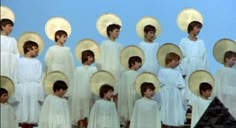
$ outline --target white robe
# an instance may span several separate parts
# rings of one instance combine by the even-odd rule
[[[1,35],[1,43],[0,41],[1,45],[1,76],[6,76],[13,80],[13,81],[15,80],[14,77],[15,66],[16,62],[19,57],[19,51],[18,53],[17,43],[15,39],[15,38],[7,36]]]
[[[185,101],[185,83],[181,73],[178,71],[174,69],[168,68],[164,68],[160,70],[158,77],[160,81],[161,89],[160,93],[161,95],[161,119],[163,123],[164,124],[170,126],[183,126],[186,118],[185,115],[186,107],[184,106],[187,106]]]
[[[208,99],[210,100],[206,100],[200,97],[193,94],[191,95],[193,95],[192,98],[192,99],[189,104],[192,106],[192,112],[191,116],[192,114],[191,121],[191,128],[195,128],[194,127],[200,119],[201,117],[204,113],[210,104],[212,100]]]
[[[39,114],[40,108],[41,106],[39,102],[43,102],[45,97],[44,88],[42,82],[42,66],[41,62],[37,59],[33,58],[28,58],[22,57],[17,61],[16,70],[16,82],[17,82],[14,95],[15,100],[19,102],[20,103],[13,107],[16,109],[17,120],[20,122],[31,123],[37,123],[39,118]]]
[[[186,75],[186,79],[185,77],[186,83],[186,87],[187,97],[190,101],[191,99],[191,91],[189,90],[188,83],[188,79],[193,72],[197,70],[204,70],[209,71],[209,67],[207,53],[204,41],[200,39],[193,41],[188,38],[183,38],[180,43],[179,46],[183,54],[183,58],[178,68],[182,73],[182,75]]]
[[[114,88],[115,89],[114,92],[117,93],[117,91],[121,75],[122,71],[123,73],[123,68],[121,67],[120,60],[120,55],[122,48],[121,44],[117,42],[109,40],[106,40],[102,42],[100,46],[100,56],[97,60],[96,63],[98,70],[105,70],[109,72],[113,75],[116,82],[116,84]]]
[[[120,128],[119,120],[116,108],[114,102],[101,99],[96,101],[90,113],[88,125],[88,128]]]
[[[145,59],[144,63],[140,69],[138,70],[142,73],[143,72],[149,72],[155,74],[157,76],[160,69],[160,65],[159,64],[156,56],[159,48],[159,44],[155,42],[151,43],[145,42],[140,42],[138,46],[142,49],[145,55]]]
[[[118,93],[118,112],[120,117],[120,121],[125,121],[129,120],[130,122],[132,115],[133,109],[135,102],[139,97],[137,93],[136,94],[135,83],[136,77],[137,77],[139,73],[137,71],[131,70],[127,70],[129,71],[124,72],[121,77]]]
[[[217,70],[215,77],[215,88],[216,96],[221,100],[225,107],[227,107],[232,116],[234,116],[235,119],[236,117],[236,69],[226,67],[220,68],[222,69]]]
[[[86,117],[88,118],[89,117],[89,113],[94,103],[94,99],[91,91],[90,90],[90,86],[89,81],[91,76],[97,71],[96,67],[85,65],[81,65],[83,66],[78,67],[75,72],[74,75],[74,83],[71,88],[71,106],[70,104],[71,110],[71,115],[72,123],[75,125],[77,125],[78,120],[82,120],[83,119]]]
[[[12,107],[13,106],[11,106],[7,103],[1,103],[0,105],[1,113],[1,117],[0,121],[1,119],[1,125],[0,123],[1,128],[18,128],[18,124],[17,122],[15,113]]]
[[[130,124],[130,128],[161,128],[160,114],[159,107],[156,101],[150,99],[144,98],[138,99],[135,103],[132,115],[132,118]]]
[[[48,95],[43,105],[40,115],[39,126],[37,127],[42,128],[71,128],[72,126],[70,118],[69,107],[69,106],[66,99],[53,95]]]

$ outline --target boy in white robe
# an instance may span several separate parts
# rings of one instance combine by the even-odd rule
[[[1,28],[0,26],[1,34],[1,69],[1,76],[6,76],[15,81],[14,79],[14,75],[16,60],[20,57],[19,52],[17,48],[17,43],[15,38],[9,36],[9,35],[12,31],[14,24],[10,19],[1,19],[0,24],[1,22]]]
[[[90,65],[95,61],[93,60],[95,60],[93,51],[89,50],[83,50],[82,53],[81,59],[83,65],[77,68],[74,75],[74,84],[71,89],[71,114],[72,112],[71,117],[73,125],[75,125],[79,127],[77,128],[82,128],[87,127],[87,120],[89,116],[89,113],[94,103],[94,99],[89,87],[89,81],[93,73],[94,73],[97,71],[96,67]]]
[[[156,29],[155,27],[151,25],[148,25],[144,27],[144,41],[142,42],[140,42],[138,46],[144,51],[145,57],[145,61],[143,65],[139,70],[141,72],[148,72],[152,73],[156,75],[158,75],[159,69],[160,71],[160,66],[157,59],[156,60],[156,55],[159,48],[159,43],[155,42],[154,41],[156,37]]]
[[[191,128],[194,128],[197,123],[205,111],[208,107],[212,100],[208,99],[211,97],[212,87],[212,85],[208,84],[210,83],[202,82],[199,86],[199,90],[200,96],[194,95],[196,94],[191,93],[192,97],[192,99],[189,104],[192,106],[192,113],[191,124]]]
[[[39,128],[71,128],[72,126],[70,118],[69,107],[69,106],[66,99],[64,98],[63,97],[66,92],[68,87],[66,83],[64,81],[58,80],[53,84],[53,90],[54,94],[52,94],[48,95],[43,104],[42,111],[41,109],[39,124]]]
[[[160,114],[159,107],[156,101],[155,101],[150,98],[152,98],[154,94],[155,86],[151,83],[145,82],[141,84],[140,88],[143,98],[140,99],[136,101],[133,109],[132,118],[130,124],[130,128],[161,128]]]
[[[178,71],[174,69],[179,64],[180,56],[173,52],[171,52],[166,55],[165,62],[165,68],[162,68],[159,73],[158,77],[160,81],[161,89],[160,93],[161,97],[161,112],[160,110],[162,124],[166,126],[163,127],[178,127],[183,126],[186,118],[185,115],[185,110],[187,106],[185,100],[185,94],[184,96],[185,90],[185,83],[181,73]]]
[[[202,25],[200,22],[196,21],[191,21],[193,22],[190,22],[187,29],[189,35],[181,40],[179,46],[183,54],[183,59],[180,64],[179,67],[180,71],[181,71],[183,76],[185,76],[186,84],[186,86],[188,82],[188,79],[193,72],[197,70],[204,70],[209,71],[209,67],[207,54],[206,47],[204,41],[198,38],[197,36],[200,32],[202,27]],[[187,87],[187,94],[189,101],[191,98],[190,92],[188,86],[185,87]]]
[[[59,30],[55,32],[55,39],[56,45],[49,47],[49,48],[46,53],[45,57],[46,69],[45,73],[48,73],[54,71],[59,71],[65,74],[69,79],[69,83],[72,83],[72,80],[74,72],[74,62],[72,53],[69,47],[68,46],[64,46],[65,42],[66,42],[67,38],[68,35],[66,31],[62,30]],[[69,87],[68,92],[69,94],[70,89]],[[69,84],[68,87],[70,86]],[[69,96],[68,94],[67,97]]]
[[[0,110],[1,114],[1,125],[0,123],[1,128],[18,128],[18,124],[17,122],[15,113],[12,107],[8,102],[7,104],[8,98],[8,91],[6,89],[2,88],[0,88],[0,105],[1,103],[0,107],[1,111]]]
[[[120,64],[120,54],[122,49],[122,45],[120,43],[116,42],[117,37],[118,38],[120,31],[121,26],[117,24],[110,24],[107,28],[107,36],[109,39],[102,42],[100,46],[100,56],[97,62],[97,66],[98,70],[104,70],[110,72],[114,77],[117,85],[114,87],[117,87],[114,91],[117,93],[117,91],[119,83],[121,75],[121,74],[123,70]],[[113,96],[113,100],[117,103],[117,95]]]
[[[236,69],[232,68],[235,63],[236,59],[236,53],[232,51],[226,51],[224,55],[224,67],[220,69],[217,70],[215,77],[216,82],[216,86],[215,91],[216,95],[229,110],[229,111],[234,118],[236,118],[236,92],[236,85],[235,87],[236,79]]]
[[[111,86],[107,84],[105,84],[101,86],[99,90],[99,94],[101,99],[96,101],[90,113],[88,125],[88,128],[120,128],[119,119],[115,105],[113,101],[111,101],[111,100],[113,96],[114,88]]]
[[[139,73],[136,71],[141,67],[142,61],[142,59],[138,56],[133,56],[129,58],[128,62],[129,66],[129,70],[124,72],[121,77],[121,81],[119,87],[118,94],[118,111],[120,118],[121,124],[124,124],[125,127],[128,127],[132,116],[132,113],[135,101],[139,98],[139,97],[136,92],[135,87],[135,80]]]
[[[17,104],[13,106],[15,109],[18,121],[23,128],[27,127],[28,128],[32,128],[32,127],[37,125],[39,118],[39,114],[42,103],[44,100],[45,96],[44,89],[42,83],[42,66],[41,62],[37,59],[34,57],[37,57],[39,52],[39,46],[37,42],[31,41],[26,41],[23,46],[24,52],[24,57],[20,58],[17,62],[15,74],[16,80],[16,89],[14,97],[18,104]]]

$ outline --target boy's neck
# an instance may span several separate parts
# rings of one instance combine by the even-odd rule
[[[83,65],[88,66],[92,65],[90,63],[86,61],[86,62],[83,63]]]
[[[108,98],[104,97],[101,99],[108,101],[110,101]]]
[[[1,35],[8,36],[9,34],[3,31],[1,31]]]
[[[109,41],[110,40],[114,42],[115,42],[116,39],[113,37],[109,37]]]
[[[26,58],[34,58],[31,54],[27,53],[23,56]]]
[[[57,42],[56,41],[56,45],[64,47],[63,46],[65,45],[63,43]]]
[[[232,68],[234,66],[232,66],[227,63],[226,64],[225,62],[224,67]]]
[[[203,95],[201,95],[201,98],[207,100],[208,100],[208,97],[206,97]]]
[[[147,43],[153,43],[153,40],[149,40],[145,38],[144,41]]]
[[[190,33],[188,37],[190,40],[195,41],[197,40],[197,38],[195,34],[191,33]]]
[[[131,70],[135,71],[137,70],[133,67],[129,68],[129,70]]]

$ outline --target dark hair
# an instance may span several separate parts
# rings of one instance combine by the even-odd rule
[[[0,23],[1,25],[0,29],[2,32],[2,27],[4,27],[9,24],[12,26],[14,26],[14,24],[12,20],[8,19],[1,19]]]
[[[90,56],[94,58],[95,60],[93,51],[89,50],[85,50],[84,52],[83,50],[81,57],[82,63],[86,63],[84,62],[88,61],[88,57]]]
[[[38,44],[36,42],[29,40],[25,42],[23,46],[24,54],[26,54],[29,50],[27,49],[32,49],[33,47],[34,46],[38,48]]]
[[[68,36],[67,32],[63,30],[59,30],[55,32],[54,40],[57,42],[58,41],[57,36],[61,37],[63,35]]]
[[[8,91],[6,89],[2,88],[0,88],[0,96],[2,96],[2,95],[7,93],[8,95]]]
[[[114,88],[111,86],[107,84],[105,84],[101,86],[99,90],[99,94],[102,99],[106,93],[111,90],[112,91],[114,91]]]
[[[167,54],[165,58],[165,63],[166,65],[170,63],[171,61],[176,59],[177,60],[179,61],[180,60],[180,56],[177,54],[173,52],[171,52]]]
[[[201,84],[200,82],[199,90],[201,96],[202,94],[202,90],[204,92],[208,90],[212,90],[212,87],[209,83],[203,82]]]
[[[108,38],[109,36],[110,38],[110,33],[108,32],[115,30],[115,29],[119,29],[120,31],[121,26],[118,24],[110,24],[107,28],[106,30]]]
[[[131,56],[128,61],[129,67],[129,68],[133,67],[131,66],[135,64],[135,62],[142,63],[142,61],[141,57],[137,56]]]
[[[196,25],[198,28],[202,28],[202,23],[201,23],[198,21],[194,21],[190,22],[187,29],[189,34],[194,28]]]
[[[69,89],[68,88],[67,84],[63,81],[61,80],[57,80],[53,85],[53,91],[55,92],[61,89],[65,90]]]
[[[224,63],[226,63],[226,59],[231,59],[232,57],[236,57],[236,52],[231,51],[227,51],[226,53],[225,51],[224,58]]]
[[[152,25],[146,25],[144,28],[144,33],[149,33],[147,32],[152,31],[156,32],[156,28]]]
[[[143,97],[144,95],[144,91],[145,93],[147,89],[150,89],[154,91],[155,89],[155,87],[153,83],[148,82],[144,82],[143,84],[142,82],[140,89],[141,87],[141,93]]]

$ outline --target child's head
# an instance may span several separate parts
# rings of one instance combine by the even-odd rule
[[[38,47],[39,47],[37,43],[33,41],[29,41],[31,40],[27,41],[26,41],[23,46],[24,54],[29,54],[29,56],[33,58],[34,57],[38,56],[39,51]]]
[[[1,19],[0,23],[1,25],[1,29],[0,27],[1,33],[3,31],[6,35],[10,34],[14,25],[14,23],[9,19]]]
[[[6,103],[8,99],[8,91],[6,89],[2,88],[0,88],[0,103]]]
[[[119,35],[120,30],[121,26],[117,24],[112,24],[108,26],[106,30],[107,34],[108,37],[116,39]]]
[[[192,33],[197,35],[200,31],[202,27],[202,23],[201,23],[198,21],[193,21],[191,22],[190,22],[187,29],[189,34],[191,33],[189,32],[194,32]]]
[[[142,82],[140,89],[141,87],[141,93],[143,97],[151,98],[154,94],[155,88],[154,84],[149,82],[144,82],[143,84]]]
[[[209,83],[203,82],[201,84],[200,82],[199,91],[201,96],[207,99],[208,98],[211,96],[212,88],[212,87]]]
[[[224,58],[224,64],[229,67],[233,67],[236,61],[236,52],[231,51],[227,51],[226,53],[225,51]]]
[[[111,100],[111,99],[113,96],[114,88],[111,86],[107,84],[105,84],[101,86],[99,92],[100,97],[104,99]]]
[[[54,94],[60,97],[64,97],[63,96],[66,92],[68,88],[67,84],[63,81],[61,80],[56,80],[58,81],[54,82],[53,86],[53,90]]]
[[[133,56],[131,57],[130,57],[128,61],[129,66],[130,70],[132,67],[134,70],[138,70],[141,66],[142,65],[142,61],[141,57],[137,56]]]
[[[94,61],[95,60],[93,51],[89,50],[86,50],[82,52],[81,58],[83,65],[86,61],[88,64],[88,65],[92,64]]]
[[[156,28],[152,25],[146,25],[144,28],[144,37],[146,41],[152,42],[156,37],[155,32],[156,34]]]
[[[172,68],[176,68],[174,67],[178,66],[180,58],[181,57],[177,54],[173,52],[171,52],[167,54],[165,60],[166,67],[168,65]]]
[[[59,30],[55,32],[55,34],[54,38],[55,42],[65,43],[68,35],[66,31],[62,30]]]

